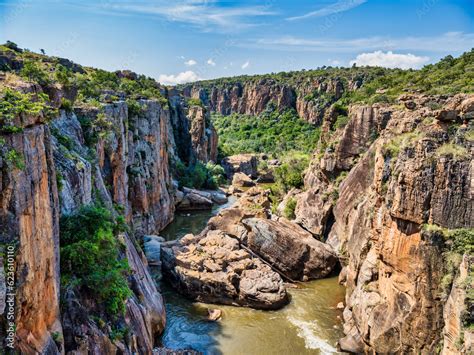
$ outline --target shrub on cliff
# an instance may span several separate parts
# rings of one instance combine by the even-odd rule
[[[123,219],[113,217],[110,211],[98,206],[92,205],[83,207],[74,214],[63,216],[60,221],[60,242],[62,286],[70,285],[85,288],[99,304],[104,304],[107,313],[113,316],[125,313],[125,300],[132,294],[127,281],[129,270],[128,263],[121,250],[124,246],[120,243],[117,236],[126,229]]]
[[[20,75],[30,81],[36,82],[41,85],[45,85],[50,83],[49,75],[39,64],[33,61],[29,60],[24,62],[23,67],[20,72]]]
[[[29,93],[25,94],[9,88],[6,88],[0,92],[0,131],[13,133],[22,129],[14,126],[14,120],[21,115],[25,115],[38,116],[42,115],[49,119],[57,113],[49,104],[49,99],[47,95],[43,93],[37,95]]]

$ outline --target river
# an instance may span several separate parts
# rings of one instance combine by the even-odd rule
[[[206,354],[245,355],[302,354],[337,354],[336,341],[343,336],[341,322],[342,312],[336,309],[336,305],[344,299],[344,288],[338,284],[337,277],[297,284],[299,288],[290,288],[291,300],[289,305],[279,311],[261,311],[248,308],[205,304],[190,301],[180,295],[164,282],[161,287],[165,300],[167,315],[167,325],[161,340],[164,347],[175,349],[192,348]],[[231,198],[227,204],[212,210],[177,214],[174,221],[159,235],[170,241],[179,238],[188,233],[199,233],[206,225],[208,220],[221,209],[231,206],[236,199]],[[207,308],[217,308],[222,310],[222,318],[217,322],[207,321]]]

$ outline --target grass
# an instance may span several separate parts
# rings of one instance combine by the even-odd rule
[[[465,158],[469,156],[467,149],[459,145],[452,143],[446,143],[439,147],[436,151],[436,153],[437,157],[448,156],[453,156],[454,159],[461,159]]]
[[[406,148],[411,146],[417,141],[424,137],[424,133],[414,130],[416,131],[409,132],[396,136],[383,146],[383,150],[384,154],[394,158],[398,157],[399,153]]]

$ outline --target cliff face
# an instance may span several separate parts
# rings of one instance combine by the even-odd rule
[[[16,249],[16,345],[23,354],[73,352],[77,354],[122,353],[150,353],[165,325],[165,310],[162,298],[149,272],[146,259],[137,242],[146,234],[156,234],[173,219],[175,201],[170,162],[181,157],[186,161],[215,159],[217,152],[217,137],[205,110],[199,107],[188,108],[182,98],[171,103],[172,110],[158,101],[139,99],[134,107],[123,101],[102,104],[98,107],[81,105],[68,112],[60,109],[59,114],[47,120],[42,113],[18,115],[13,123],[15,131],[1,134],[0,185],[0,235],[2,245],[15,245]],[[94,318],[92,311],[102,307],[79,288],[60,286],[59,254],[59,216],[77,212],[81,206],[99,202],[111,211],[120,211],[131,230],[119,236],[124,247],[123,256],[128,262],[130,273],[128,281],[133,294],[128,298],[122,322],[128,333],[127,337],[111,340],[111,329]],[[21,91],[40,93],[44,90],[40,86],[22,84]],[[187,134],[181,135],[175,132],[177,127],[188,127]],[[175,139],[190,149],[180,151]],[[63,301],[60,308],[60,287]],[[64,95],[59,89],[54,95]]]
[[[198,83],[185,87],[183,91],[185,96],[201,99],[212,111],[224,115],[229,115],[233,113],[252,115],[258,115],[270,108],[276,108],[280,110],[295,109],[301,118],[313,124],[320,124],[325,111],[331,103],[339,99],[344,91],[351,90],[361,85],[351,80],[347,82],[339,78],[330,79],[321,77],[290,84],[265,78],[254,81],[247,81],[227,83],[221,85],[213,84],[206,86]]]
[[[347,288],[344,316],[344,330],[347,336],[339,342],[344,350],[355,351],[431,353],[440,347],[444,332],[450,340],[445,340],[445,351],[454,334],[460,334],[462,325],[458,317],[463,308],[452,309],[464,303],[454,287],[448,303],[442,288],[451,288],[451,283],[446,284],[446,275],[453,271],[447,267],[451,242],[438,233],[431,233],[426,224],[452,229],[473,227],[473,222],[472,157],[474,146],[472,140],[472,126],[467,123],[472,114],[469,104],[473,98],[460,95],[449,99],[423,96],[410,98],[410,109],[377,105],[352,107],[349,111],[349,121],[343,128],[331,129],[331,122],[335,121],[333,113],[327,112],[320,149],[315,156],[306,176],[306,191],[299,195],[296,211],[296,221],[317,236],[324,239],[338,251],[343,268],[340,278]],[[445,119],[447,111],[452,112],[450,121]],[[447,314],[458,314],[457,319],[451,319]],[[432,110],[433,106],[441,106],[442,110]],[[464,118],[464,124],[455,123]]]
[[[15,302],[17,306],[15,314],[18,340],[17,345],[21,352],[27,354],[40,350],[56,352],[56,346],[51,335],[56,332],[61,333],[59,306],[59,217],[58,198],[50,133],[42,117],[25,117],[18,125],[24,128],[22,133],[2,137],[5,143],[2,148],[2,158],[0,162],[0,234],[3,244],[14,245],[16,250],[15,274],[17,287],[15,291],[16,297]],[[11,159],[13,149],[23,157],[22,162]],[[0,311],[6,316],[7,309]]]

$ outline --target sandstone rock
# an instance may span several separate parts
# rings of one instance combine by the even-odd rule
[[[221,191],[212,191],[211,194],[211,200],[215,203],[220,205],[224,204],[228,202],[228,199],[225,193]]]
[[[205,108],[198,106],[193,106],[189,108],[188,117],[190,124],[190,133],[193,153],[194,151],[197,159],[204,162],[217,160],[217,147],[218,143],[217,138],[217,134],[210,122],[210,118],[209,114]]]
[[[244,238],[244,243],[253,251],[276,268],[291,280],[303,280],[303,281],[325,277],[333,270],[337,263],[337,258],[335,254],[329,246],[313,238],[311,234],[305,231],[297,225],[287,220],[282,218],[277,221],[253,218],[249,219],[245,219],[241,222],[248,228],[249,232]]]
[[[218,309],[208,309],[208,319],[211,321],[218,321],[222,316],[222,311]]]
[[[264,171],[259,171],[258,173],[258,177],[256,181],[258,183],[271,183],[275,182],[275,178],[272,170],[268,170]]]
[[[152,266],[161,267],[161,259],[160,255],[161,251],[161,243],[165,242],[165,239],[161,237],[153,235],[147,235],[143,237],[144,245],[144,251],[147,259],[148,265]]]
[[[443,354],[466,354],[473,353],[474,349],[474,345],[472,342],[473,332],[468,329],[464,329],[463,317],[472,317],[471,310],[473,306],[466,299],[466,288],[470,288],[474,287],[471,279],[471,284],[467,284],[469,273],[473,271],[473,265],[474,259],[472,255],[465,254],[459,268],[459,272],[455,279],[443,312],[444,324]]]
[[[256,156],[251,154],[241,154],[227,157],[223,160],[221,164],[225,170],[226,174],[228,178],[232,178],[235,173],[242,173],[247,175],[252,178],[256,178],[258,175],[257,167],[258,163]]]
[[[24,129],[22,132],[2,136],[5,142],[5,147],[15,150],[22,158],[24,165],[22,169],[8,165],[6,160],[0,159],[0,240],[0,244],[12,244],[16,245],[16,311],[16,346],[19,351],[26,354],[41,353],[46,350],[58,353],[57,347],[52,339],[52,332],[62,333],[59,308],[59,208],[51,139],[48,126],[38,124]]]
[[[435,118],[440,121],[445,122],[452,122],[456,121],[457,118],[459,114],[460,113],[456,110],[448,110],[442,109],[444,110],[439,110],[435,111]]]
[[[474,117],[474,99],[473,97],[469,97],[462,101],[460,108],[463,120],[464,119],[473,119]]]
[[[245,306],[262,309],[276,309],[285,305],[289,300],[281,278],[268,266],[259,260],[254,258],[246,251],[240,248],[237,239],[231,238],[221,231],[215,230],[189,240],[184,245],[181,240],[178,245],[168,248],[163,248],[162,253],[163,269],[165,274],[178,290],[192,299],[202,302]]]
[[[213,203],[211,194],[202,191],[191,189],[186,189],[184,192],[184,196],[181,202],[176,207],[178,211],[204,210],[212,209]]]
[[[255,186],[255,182],[252,181],[246,174],[242,173],[236,173],[233,175],[232,184],[233,186],[240,187],[250,187]]]

